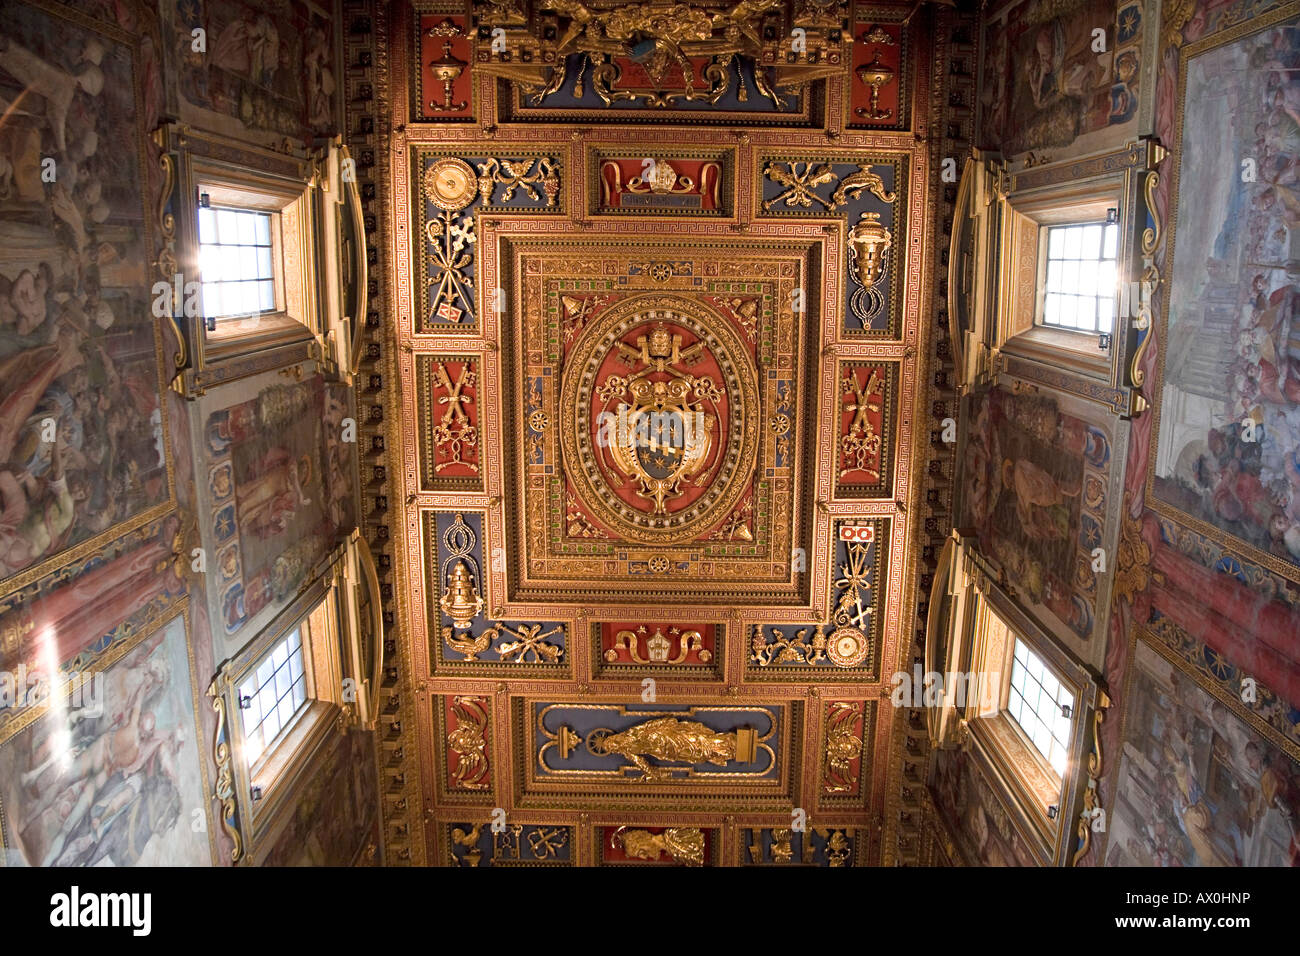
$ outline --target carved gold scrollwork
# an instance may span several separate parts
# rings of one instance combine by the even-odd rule
[[[705,843],[703,831],[697,828],[665,828],[658,835],[643,829],[630,829],[624,826],[617,829],[611,836],[611,842],[620,847],[629,859],[658,860],[662,854],[666,854],[672,859],[690,866],[703,866]]]
[[[486,750],[487,743],[485,733],[488,721],[484,697],[458,694],[452,700],[452,710],[457,722],[455,727],[448,732],[447,739],[448,746],[458,757],[456,768],[451,774],[451,785],[468,789],[488,789],[489,765]]]
[[[612,663],[618,660],[620,651],[625,651],[636,664],[660,664],[681,665],[691,651],[697,652],[700,661],[707,664],[712,658],[711,652],[703,648],[703,638],[698,630],[688,630],[680,634],[677,655],[670,659],[668,655],[672,643],[657,626],[654,633],[646,642],[648,657],[641,657],[637,633],[631,630],[623,630],[616,633],[614,645],[604,653],[606,660]]]
[[[826,794],[851,792],[857,784],[859,775],[851,764],[862,756],[862,736],[854,729],[863,715],[863,705],[859,702],[836,702],[830,703],[827,719],[822,789]]]
[[[216,714],[216,724],[213,741],[214,762],[217,768],[217,775],[214,797],[220,804],[222,828],[234,843],[230,855],[230,863],[239,862],[243,856],[242,836],[236,822],[237,814],[231,749],[229,743],[229,732],[226,709],[226,700],[221,687],[225,674],[224,670],[210,683],[207,693]]]
[[[1084,797],[1084,805],[1077,828],[1079,845],[1071,861],[1073,867],[1089,852],[1091,844],[1091,833],[1099,821],[1104,821],[1104,811],[1101,807],[1098,786],[1103,767],[1103,756],[1101,734],[1101,727],[1106,711],[1110,705],[1110,699],[1104,691],[1099,691],[1099,699],[1093,714],[1092,729],[1092,748],[1087,763],[1088,781]]]
[[[174,156],[164,151],[158,159],[163,176],[163,183],[156,212],[156,218],[162,243],[162,247],[155,264],[163,281],[171,286],[179,268],[175,253],[175,216],[167,210],[176,181]],[[177,349],[173,357],[173,369],[177,372],[186,366],[188,357],[186,341],[176,317],[179,304],[173,299],[172,307],[165,314],[177,339]]]

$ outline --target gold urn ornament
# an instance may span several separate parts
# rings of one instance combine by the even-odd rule
[[[446,589],[438,602],[443,612],[452,618],[454,628],[463,630],[470,628],[473,618],[483,611],[484,601],[477,591],[471,575],[463,561],[458,561],[450,574]]]
[[[892,245],[892,233],[880,221],[879,213],[864,212],[848,236],[850,262],[854,266],[856,281],[865,289],[869,290],[883,278],[887,263],[887,254]]]

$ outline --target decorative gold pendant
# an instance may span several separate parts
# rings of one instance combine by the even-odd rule
[[[424,177],[425,196],[436,206],[446,211],[455,212],[467,207],[475,198],[478,188],[477,175],[468,163],[457,158],[447,157],[434,162],[427,170]]]

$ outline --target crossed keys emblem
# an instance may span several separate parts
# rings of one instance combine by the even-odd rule
[[[467,362],[457,379],[453,380],[444,363],[438,362],[435,367],[436,385],[447,393],[437,397],[437,404],[446,407],[438,423],[433,429],[433,437],[439,449],[445,451],[450,458],[436,462],[435,472],[454,465],[464,465],[477,473],[478,467],[476,462],[466,461],[461,457],[464,447],[472,448],[477,445],[477,430],[470,420],[466,406],[473,401],[472,397],[463,393],[464,388],[475,388],[476,374],[471,364]]]
[[[855,413],[847,431],[841,437],[841,468],[839,475],[840,479],[856,471],[864,472],[873,482],[880,479],[879,469],[870,467],[873,463],[878,466],[883,436],[877,434],[867,415],[871,412],[880,412],[883,402],[884,374],[879,368],[872,369],[867,381],[860,386],[852,371],[845,375],[842,384],[842,400],[846,403],[843,410]]]

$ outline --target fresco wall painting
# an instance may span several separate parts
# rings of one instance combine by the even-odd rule
[[[140,129],[144,112],[135,46],[114,28],[81,18],[68,19],[32,6],[7,5],[0,12],[0,32],[7,40],[0,54],[0,101],[8,104],[0,138],[0,441],[0,588],[22,587],[60,560],[76,560],[110,539],[161,515],[173,501],[171,465],[165,440],[166,413],[160,401],[160,338],[149,309],[151,217],[144,193],[145,151]]]
[[[1158,444],[1148,495],[1154,507],[1222,541],[1231,541],[1265,565],[1294,576],[1300,567],[1300,334],[1293,240],[1300,200],[1295,167],[1300,165],[1300,130],[1289,106],[1300,90],[1292,71],[1300,59],[1300,31],[1293,15],[1271,17],[1273,27],[1258,20],[1183,49],[1176,159],[1190,155],[1250,156],[1257,165],[1258,178],[1248,183],[1238,170],[1223,176],[1214,164],[1179,162],[1172,188],[1175,194],[1198,196],[1195,203],[1183,202],[1171,217],[1169,242],[1172,265],[1165,334],[1162,340],[1163,386],[1158,409]]]
[[[201,477],[203,493],[208,505],[204,531],[215,556],[217,584],[211,611],[228,640],[270,606],[280,608],[295,595],[352,520],[353,467],[341,438],[347,407],[338,391],[327,387],[318,376],[293,384],[268,384],[265,377],[220,393],[210,404],[201,426],[205,473]],[[220,396],[246,398],[223,408]]]
[[[1084,648],[1092,640],[1106,581],[1094,569],[1094,548],[1103,547],[1106,538],[1107,503],[1111,495],[1112,441],[1107,429],[1064,411],[1055,397],[1026,391],[1020,394],[998,387],[974,398],[964,463],[965,516],[976,528],[981,552],[1002,568],[1026,606],[1059,623],[1053,629]],[[1099,657],[1099,647],[1082,652],[1088,657]]]
[[[1295,825],[1300,812],[1300,749],[1293,740],[1285,741],[1253,715],[1244,718],[1232,696],[1207,690],[1203,679],[1173,664],[1173,654],[1136,635],[1132,649],[1117,787],[1105,865],[1156,866],[1300,866],[1300,836]]]
[[[1118,146],[1136,135],[1139,100],[1142,94],[1142,68],[1146,11],[1139,0],[1028,0],[1005,7],[985,24],[981,107],[981,146],[1000,150],[1006,156],[1021,156],[1027,164],[1065,158],[1061,152],[1077,155]],[[1100,40],[1095,31],[1105,31]]]
[[[185,3],[161,2],[163,42],[170,69],[180,79],[167,90],[182,121],[215,132],[287,151],[308,149],[315,136],[327,136],[337,128],[338,96],[343,79],[336,75],[335,26],[331,21],[328,8],[300,0],[286,0],[273,4],[254,4],[231,0],[197,0]],[[203,49],[196,49],[194,29],[205,30]]]
[[[179,614],[166,623],[144,630],[125,655],[113,665],[49,696],[36,720],[0,741],[0,829],[7,866],[211,865],[214,861],[208,834],[212,831],[206,769],[200,757],[201,738],[196,717],[199,698],[187,636],[188,614]]]

